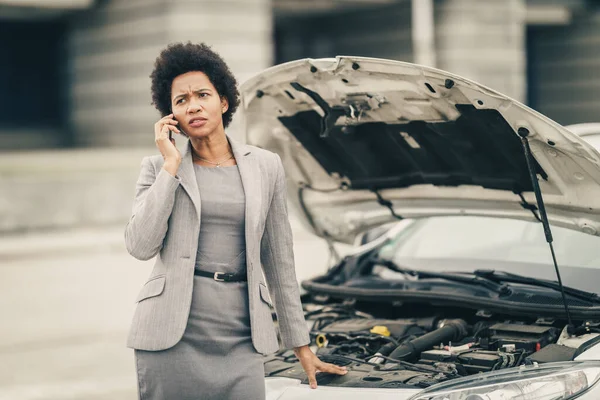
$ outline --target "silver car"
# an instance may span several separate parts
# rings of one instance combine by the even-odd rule
[[[324,360],[349,367],[345,376],[318,374],[319,389],[311,390],[301,367],[290,350],[282,350],[264,361],[268,399],[523,400],[600,399],[600,207],[600,153],[584,138],[501,93],[447,72],[397,61],[355,57],[304,59],[272,67],[242,85],[242,102],[248,143],[278,152],[285,165],[290,204],[302,213],[304,223],[317,237],[357,246],[325,274],[303,282],[305,315],[311,334],[313,351]]]

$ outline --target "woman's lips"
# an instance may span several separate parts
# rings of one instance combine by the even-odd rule
[[[188,124],[192,127],[199,127],[204,126],[207,122],[207,120],[205,119],[194,119]]]

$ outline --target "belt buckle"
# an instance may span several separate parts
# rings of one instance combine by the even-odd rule
[[[218,275],[227,275],[223,272],[215,272],[213,278],[216,281],[224,282],[225,280],[225,278],[219,278]]]

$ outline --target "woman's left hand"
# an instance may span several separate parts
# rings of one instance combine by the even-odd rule
[[[294,352],[301,364],[308,377],[310,386],[313,390],[317,388],[316,373],[317,371],[331,373],[340,375],[344,375],[348,372],[346,367],[342,367],[329,363],[322,362],[311,350],[308,345],[294,348]]]

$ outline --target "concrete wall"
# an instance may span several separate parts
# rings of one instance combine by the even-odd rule
[[[152,154],[153,148],[144,149],[91,149],[35,151],[0,154],[0,234],[29,231],[122,224],[123,226],[129,217],[135,190],[135,184],[140,168],[140,159],[147,154]]]
[[[437,54],[437,67],[473,80],[506,94],[520,101],[524,101],[526,97],[525,5],[524,0],[483,1],[479,0],[435,0],[435,43]]]

